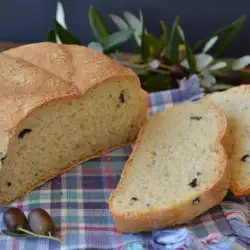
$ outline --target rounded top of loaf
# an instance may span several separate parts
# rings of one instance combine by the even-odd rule
[[[101,82],[114,77],[127,76],[135,78],[139,82],[138,78],[132,70],[123,66],[104,54],[84,46],[74,45],[59,44],[48,42],[40,42],[42,43],[37,43],[26,45],[5,51],[4,53],[16,58],[21,58],[58,76],[67,81],[74,82],[81,92]]]
[[[133,71],[119,64],[106,55],[83,46],[73,45],[65,45],[48,42],[39,43],[26,45],[5,51],[0,54],[0,85],[1,89],[0,96],[0,150],[4,156],[7,150],[9,138],[14,131],[19,122],[27,116],[33,110],[52,101],[60,99],[72,98],[74,96],[81,96],[88,90],[112,78],[117,78],[117,82],[125,77],[132,79],[136,85],[140,85],[139,79]]]

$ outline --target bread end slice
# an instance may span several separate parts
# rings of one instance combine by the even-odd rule
[[[232,168],[232,175],[230,189],[234,195],[239,197],[244,196],[250,194],[250,121],[249,123],[250,117],[249,113],[250,107],[250,87],[247,85],[240,85],[242,86],[235,87],[223,92],[215,93],[206,96],[201,102],[212,104],[217,106],[221,108],[225,113],[227,117],[228,123],[228,133],[231,138],[231,143],[223,143],[224,146],[229,156],[229,167]],[[222,140],[225,142],[230,142],[225,138]]]
[[[226,130],[227,125],[227,121],[224,113],[219,109],[202,104],[181,104],[161,112],[152,117],[144,126],[141,130],[134,149],[126,164],[117,188],[111,194],[109,200],[109,206],[115,222],[116,227],[119,232],[137,232],[158,229],[168,226],[186,223],[210,208],[220,203],[227,193],[230,183],[230,170],[227,166],[227,157],[221,142]]]

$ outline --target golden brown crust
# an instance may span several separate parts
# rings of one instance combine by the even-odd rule
[[[63,45],[47,42],[42,42],[23,46],[5,51],[3,54],[7,54],[13,57],[23,59],[56,75],[67,81],[75,83],[82,93],[87,89],[98,83],[114,77],[127,76],[133,77],[139,84],[139,79],[133,72],[131,69],[124,67],[115,61],[101,53],[86,47],[77,45]]]
[[[114,150],[118,148],[123,147],[130,145],[133,141],[128,141],[128,143],[122,145],[118,145],[112,148],[107,151],[99,152],[100,153],[95,153],[87,157],[82,157],[80,161],[70,163],[69,165],[65,167],[62,171],[58,171],[58,172],[53,174],[50,178],[46,178],[46,179],[42,181],[38,184],[34,186],[30,187],[30,189],[23,192],[17,197],[14,197],[11,201],[9,200],[0,200],[0,205],[7,205],[12,201],[25,195],[29,193],[36,188],[42,185],[48,181],[51,180],[57,176],[61,174],[65,173],[73,168],[77,166],[83,162],[96,158],[97,158],[110,151]]]
[[[147,123],[143,126],[136,141],[134,149],[128,160],[122,173],[120,181],[117,188],[111,194],[108,202],[109,204],[110,210],[114,219],[116,227],[119,232],[137,232],[158,229],[171,225],[177,225],[185,223],[205,211],[221,202],[226,195],[229,187],[231,171],[227,167],[227,157],[224,149],[221,144],[221,141],[224,136],[227,126],[227,120],[225,115],[219,108],[215,108],[219,114],[220,120],[219,125],[220,131],[216,140],[217,141],[218,151],[220,155],[221,162],[216,174],[216,180],[211,186],[206,188],[201,194],[200,197],[201,203],[193,205],[192,200],[197,197],[189,197],[179,205],[171,208],[172,209],[160,208],[154,208],[148,211],[138,213],[134,216],[130,214],[115,211],[113,204],[116,193],[123,184],[123,180],[127,178],[127,169],[131,166],[131,162],[142,142],[144,134],[147,129]],[[200,104],[192,104],[196,106]]]

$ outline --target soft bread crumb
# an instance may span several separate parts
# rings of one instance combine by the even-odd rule
[[[224,115],[213,108],[207,108],[206,105],[188,104],[190,105],[180,105],[162,112],[152,117],[148,123],[141,132],[137,141],[135,150],[127,163],[119,184],[117,188],[112,194],[109,201],[112,214],[113,214],[119,231],[133,232],[148,229],[158,228],[164,226],[186,222],[201,213],[220,202],[224,197],[229,186],[229,179],[224,180],[224,175],[226,171],[226,156],[220,142],[225,132],[226,126],[226,119]],[[179,216],[168,218],[171,210],[176,208],[183,210]],[[221,190],[215,194],[210,192],[218,182],[221,182]],[[153,222],[154,215],[157,218],[157,213],[162,222]],[[209,190],[209,195],[203,195]]]
[[[29,116],[22,120],[10,141],[6,159],[2,160],[3,165],[0,176],[0,203],[8,203],[15,198],[20,196],[58,174],[65,171],[73,165],[102,154],[103,152],[122,145],[131,143],[135,140],[140,128],[146,117],[147,104],[146,100],[147,96],[141,90],[139,86],[128,80],[124,80],[120,82],[111,82],[100,85],[87,93],[82,97],[55,102],[50,105],[46,105],[41,109],[34,110]]]

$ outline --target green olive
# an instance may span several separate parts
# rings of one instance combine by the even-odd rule
[[[28,229],[28,221],[23,211],[18,208],[13,207],[6,210],[3,215],[3,221],[7,229],[11,232],[16,233],[21,232],[17,230],[19,229],[18,228]]]
[[[30,229],[36,234],[45,235],[52,232],[55,227],[54,223],[52,219],[48,213],[44,210],[40,208],[36,208],[38,209],[34,209],[29,213],[28,217],[28,221]]]

